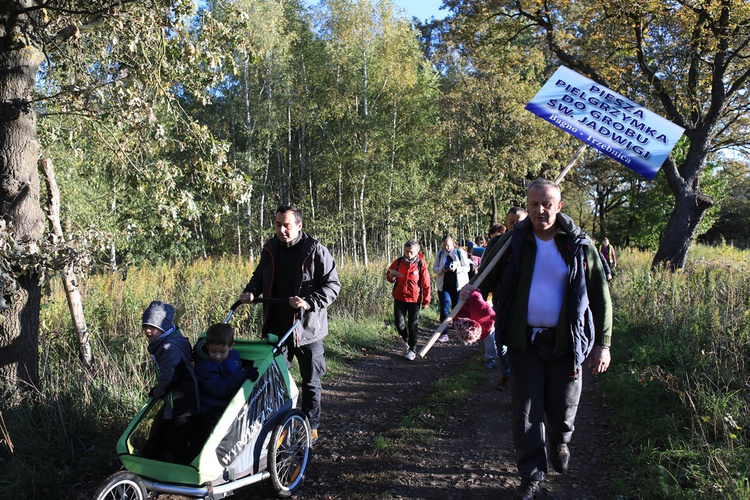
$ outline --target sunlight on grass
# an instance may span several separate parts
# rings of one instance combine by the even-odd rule
[[[749,252],[727,247],[707,247],[694,244],[686,268],[676,273],[650,269],[650,255],[630,250],[620,251],[618,275],[612,288],[615,316],[612,369],[600,381],[599,386],[616,407],[613,424],[622,429],[622,441],[629,448],[628,459],[634,465],[630,479],[621,482],[621,492],[643,498],[747,498],[750,457],[748,429],[750,425],[750,388],[747,384],[750,342],[750,261]]]

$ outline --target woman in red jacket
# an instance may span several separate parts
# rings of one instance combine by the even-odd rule
[[[423,309],[429,306],[431,286],[430,277],[426,265],[419,255],[420,246],[416,240],[408,240],[404,246],[404,254],[392,263],[386,273],[386,279],[395,285],[393,289],[395,326],[404,341],[404,353],[407,360],[414,360],[416,356],[416,347],[418,336],[418,326],[420,305]]]

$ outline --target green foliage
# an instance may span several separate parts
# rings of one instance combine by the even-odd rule
[[[198,257],[256,253],[266,237],[276,204],[291,202],[302,207],[307,230],[358,261],[373,254],[389,258],[406,238],[419,236],[427,246],[449,231],[464,240],[486,230],[510,206],[523,202],[525,183],[537,176],[554,177],[578,146],[564,133],[523,109],[555,64],[539,47],[532,32],[507,31],[515,25],[497,6],[451,1],[455,16],[434,29],[429,61],[419,48],[417,31],[397,15],[391,1],[328,1],[306,9],[299,1],[215,0],[194,8],[186,4],[172,4],[163,19],[144,7],[130,6],[122,18],[106,19],[99,29],[84,32],[80,43],[66,48],[65,56],[46,65],[36,90],[46,99],[39,107],[43,152],[54,159],[63,193],[63,225],[78,251],[91,252],[95,266],[167,262]],[[581,177],[582,195],[574,204],[581,223],[608,234],[615,244],[655,248],[674,201],[662,175],[652,184],[626,172],[612,177],[596,170]],[[723,175],[702,177],[701,188],[719,200]],[[563,2],[560,13],[576,16],[591,14],[601,5],[577,9]],[[689,144],[684,140],[674,155],[679,164],[686,158]],[[600,187],[614,194],[608,202]]]
[[[228,248],[215,242],[230,241],[235,232],[231,227],[221,230],[220,218],[235,209],[235,201],[245,189],[244,180],[226,161],[227,144],[217,141],[210,130],[185,111],[184,100],[191,94],[203,94],[224,77],[218,54],[226,58],[226,46],[214,23],[213,38],[198,40],[191,35],[189,19],[195,15],[191,2],[171,2],[162,9],[145,2],[129,2],[117,16],[103,16],[96,29],[84,30],[78,43],[66,44],[43,66],[37,90],[44,105],[38,107],[43,155],[53,158],[63,197],[62,219],[70,240],[84,242],[94,258],[115,265],[123,261],[135,263],[206,255],[206,246]],[[68,17],[51,6],[55,24],[76,23],[75,15]]]
[[[627,190],[625,195],[627,202],[612,212],[609,219],[607,236],[617,246],[624,246],[635,247],[645,250],[655,250],[659,244],[661,235],[674,205],[674,198],[666,182],[664,172],[660,171],[652,182],[647,182],[641,177],[634,173],[625,173]]]
[[[699,237],[699,241],[716,244],[729,243],[747,249],[750,245],[750,201],[748,197],[750,179],[748,175],[749,162],[724,158],[720,168],[710,174],[710,179],[717,188],[717,192],[714,196],[717,202],[716,209],[716,223],[712,225]]]
[[[617,408],[613,424],[622,429],[623,442],[629,449],[628,455],[635,467],[624,490],[641,498],[742,498],[748,487],[747,466],[750,462],[750,418],[747,403],[750,398],[746,382],[750,368],[747,362],[750,345],[750,317],[747,313],[750,282],[748,271],[750,256],[729,247],[712,248],[695,246],[691,256],[692,263],[679,273],[650,269],[650,255],[628,250],[621,251],[618,258],[619,274],[612,289],[616,315],[612,369],[602,380],[602,388]]]

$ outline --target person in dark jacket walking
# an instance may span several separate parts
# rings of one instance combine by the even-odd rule
[[[419,309],[428,307],[431,301],[431,282],[426,263],[419,256],[420,246],[416,240],[410,240],[405,243],[403,256],[396,259],[386,271],[386,279],[395,285],[392,292],[394,299],[394,317],[396,329],[404,342],[404,355],[407,360],[414,360],[416,356],[416,348],[418,337]]]
[[[302,401],[301,408],[308,418],[311,426],[313,443],[317,442],[320,423],[322,390],[321,377],[326,373],[323,340],[328,333],[328,320],[327,309],[337,297],[341,287],[334,260],[326,247],[302,231],[303,222],[300,211],[292,205],[282,205],[277,208],[275,220],[275,236],[264,244],[259,263],[240,297],[240,301],[248,303],[258,296],[287,299],[287,304],[263,304],[263,334],[284,334],[296,320],[297,309],[302,307],[305,312],[300,325],[284,346],[287,365],[291,364],[295,357],[298,361],[302,383],[301,391]]]
[[[511,373],[512,417],[513,436],[521,484],[514,494],[515,498],[532,499],[540,492],[540,484],[548,472],[548,455],[555,470],[564,474],[568,470],[570,455],[569,447],[582,387],[582,366],[586,357],[593,374],[603,373],[609,368],[612,318],[609,290],[596,248],[570,218],[560,212],[563,205],[559,185],[539,178],[530,184],[527,191],[528,218],[520,222],[485,253],[478,275],[482,275],[496,253],[510,240],[510,248],[487,273],[479,287],[469,283],[460,292],[465,300],[478,287],[484,295],[492,291],[495,308],[497,342],[508,346],[508,356]]]

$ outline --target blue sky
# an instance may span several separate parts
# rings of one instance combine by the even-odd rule
[[[432,17],[438,19],[442,19],[446,17],[448,12],[447,10],[440,10],[444,0],[391,0],[395,5],[403,9],[406,13],[406,18],[410,20],[412,17],[416,17],[422,21],[428,20]],[[305,5],[314,5],[318,4],[320,0],[304,0]]]
[[[441,19],[447,16],[447,10],[439,10],[444,0],[393,0],[395,4],[406,10],[410,18],[413,16],[418,18],[423,21],[434,17],[437,19]]]

